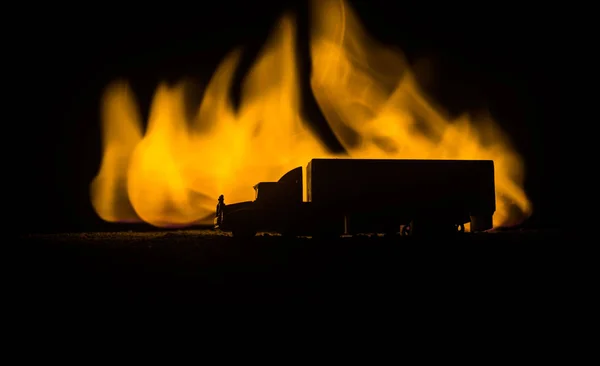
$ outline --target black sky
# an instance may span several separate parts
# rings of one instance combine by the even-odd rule
[[[251,2],[226,1],[210,4],[190,3],[184,7],[163,3],[122,9],[113,7],[71,12],[56,10],[52,17],[32,21],[22,54],[21,71],[22,101],[20,169],[19,199],[18,217],[28,217],[19,224],[23,231],[95,230],[105,227],[92,210],[88,195],[90,183],[100,164],[99,106],[102,89],[113,80],[123,77],[131,82],[143,112],[147,113],[150,98],[158,82],[190,77],[205,83],[223,56],[234,47],[243,46],[248,65],[284,9],[297,14],[300,58],[307,115],[320,123],[306,83],[309,59],[307,54],[308,4],[303,1],[271,2],[262,0]],[[556,225],[555,192],[557,185],[551,165],[557,153],[552,147],[557,128],[553,108],[557,103],[557,79],[547,76],[555,74],[560,66],[553,47],[554,34],[551,22],[526,9],[515,10],[500,4],[486,3],[478,7],[430,3],[412,4],[388,1],[351,1],[370,34],[381,41],[395,45],[404,51],[409,59],[419,65],[428,65],[436,78],[425,89],[450,111],[488,108],[496,120],[510,136],[525,160],[527,168],[526,190],[534,205],[534,215],[527,225],[539,227]],[[327,130],[322,128],[323,137],[328,138]]]

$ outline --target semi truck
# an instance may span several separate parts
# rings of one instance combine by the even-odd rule
[[[471,232],[492,229],[492,217],[496,208],[494,174],[494,163],[490,160],[418,160],[396,159],[361,159],[341,158],[337,159],[313,159],[306,165],[306,187],[303,187],[303,167],[296,167],[285,174],[276,182],[259,182],[254,186],[255,198],[251,201],[226,204],[221,200],[217,206],[214,222],[215,229],[232,233],[233,237],[246,238],[255,236],[257,232],[275,232],[287,236],[309,236],[315,238],[328,238],[365,233],[379,233],[389,235],[437,235],[464,232],[465,224],[470,223]],[[306,202],[304,198],[304,188],[306,188]]]

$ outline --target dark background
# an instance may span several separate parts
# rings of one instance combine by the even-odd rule
[[[19,70],[25,70],[20,85],[23,105],[18,127],[22,127],[18,188],[17,206],[18,228],[24,232],[99,230],[125,227],[105,224],[95,215],[89,200],[89,184],[99,169],[101,151],[99,109],[102,90],[110,81],[124,77],[131,82],[143,112],[147,116],[150,100],[157,83],[163,80],[175,81],[187,76],[205,84],[225,54],[234,47],[244,46],[244,65],[249,65],[276,21],[285,9],[295,12],[298,22],[298,47],[306,116],[313,122],[324,139],[335,149],[337,145],[325,125],[308,88],[309,57],[308,50],[308,3],[304,1],[273,2],[261,0],[252,2],[224,1],[217,3],[162,3],[142,5],[91,5],[82,9],[66,8],[38,9],[39,15],[29,23],[27,40]],[[526,191],[534,206],[534,214],[524,225],[542,228],[558,226],[556,196],[558,182],[554,167],[558,152],[552,147],[557,133],[558,78],[548,76],[556,75],[561,61],[554,44],[557,31],[551,19],[558,11],[547,7],[542,17],[536,8],[517,8],[503,3],[451,4],[419,2],[415,4],[373,0],[351,2],[369,33],[378,40],[398,46],[419,68],[427,64],[436,79],[425,90],[450,111],[489,109],[495,119],[511,137],[526,163]]]

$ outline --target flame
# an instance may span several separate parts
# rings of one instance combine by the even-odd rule
[[[100,169],[91,186],[92,205],[102,219],[112,222],[143,221],[159,227],[183,226],[212,221],[217,195],[224,194],[228,202],[251,200],[253,196],[251,187],[259,181],[275,181],[292,168],[305,165],[313,157],[334,157],[301,117],[299,79],[295,62],[295,25],[292,17],[284,15],[244,80],[240,105],[235,109],[228,95],[241,52],[233,51],[223,60],[207,86],[196,117],[190,119],[186,114],[185,85],[159,85],[153,99],[146,132],[142,135],[142,123],[133,94],[125,82],[116,82],[107,89],[103,101],[103,156]],[[500,129],[489,118],[472,122],[466,115],[452,121],[430,102],[420,90],[401,52],[379,44],[367,35],[352,10],[341,0],[314,0],[310,49],[312,61],[311,89],[330,126],[351,158],[488,159],[495,161],[497,210],[494,216],[494,226],[516,224],[531,213],[531,205],[522,188],[523,164]]]

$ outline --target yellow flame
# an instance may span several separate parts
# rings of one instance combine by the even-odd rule
[[[452,122],[430,103],[419,88],[401,53],[380,44],[366,34],[351,9],[340,0],[315,0],[311,41],[312,69],[311,86],[316,99],[334,132],[351,157],[365,158],[480,159],[494,160],[496,177],[497,209],[494,219],[494,226],[514,224],[531,214],[531,205],[522,188],[523,170],[521,159],[512,149],[506,137],[491,119],[472,121],[465,115]],[[516,206],[523,214],[515,213],[511,206]]]
[[[131,90],[125,84],[112,84],[106,91],[103,101],[102,109],[103,145],[103,156],[100,171],[91,184],[91,192],[92,204],[96,212],[103,220],[111,222],[135,222],[140,220],[129,200],[127,193],[127,186],[128,168],[131,154],[142,139],[141,116],[135,104]]]
[[[152,103],[147,129],[142,138],[142,125],[133,95],[125,82],[115,83],[105,91],[103,110],[103,157],[99,173],[92,183],[92,205],[102,219],[113,222],[141,220],[156,226],[181,226],[211,221],[218,195],[224,194],[228,202],[251,200],[253,196],[252,186],[260,181],[275,181],[292,168],[306,165],[311,158],[333,156],[300,117],[300,93],[295,57],[295,26],[292,18],[286,15],[280,22],[245,79],[239,109],[234,109],[228,95],[239,58],[238,50],[229,54],[217,69],[206,89],[196,117],[189,121],[186,115],[184,99],[185,85],[159,85]],[[350,8],[342,0],[315,0],[310,48],[312,60],[311,89],[332,130],[352,158],[494,159],[496,172],[497,210],[493,220],[496,226],[516,223],[531,214],[531,205],[522,188],[523,167],[520,158],[512,149],[506,138],[491,120],[471,121],[467,116],[451,121],[425,97],[418,87],[401,52],[379,44],[368,36]]]

